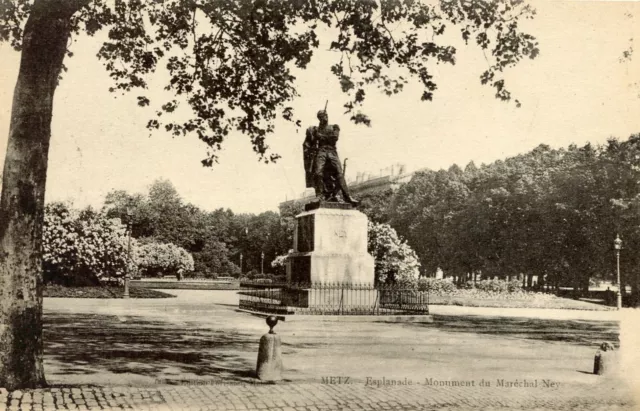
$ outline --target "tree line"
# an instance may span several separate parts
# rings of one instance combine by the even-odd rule
[[[303,211],[302,203],[284,204],[279,214],[271,211],[255,214],[234,214],[229,208],[206,211],[184,201],[169,180],[155,180],[145,194],[116,190],[107,194],[102,207],[98,210],[88,207],[81,210],[74,209],[71,204],[49,203],[45,209],[43,270],[45,282],[60,283],[73,286],[97,284],[106,281],[121,279],[127,272],[134,276],[176,275],[180,271],[185,277],[194,276],[209,278],[224,276],[259,278],[261,273],[280,281],[284,278],[286,257],[292,246],[296,215]],[[420,263],[414,251],[399,237],[394,229],[386,223],[370,222],[368,228],[368,249],[375,259],[376,283],[413,283],[418,279]]]
[[[231,275],[238,276],[241,272],[271,272],[271,262],[278,256],[286,253],[293,241],[291,224],[281,218],[279,214],[271,211],[255,214],[236,214],[229,209],[222,208],[212,211],[206,211],[184,201],[171,182],[164,180],[157,180],[150,187],[147,194],[131,193],[121,190],[112,191],[106,195],[102,211],[108,218],[119,218],[123,223],[130,224],[132,235],[137,241],[174,244],[184,249],[193,256],[195,276],[211,277],[222,275]]]
[[[615,280],[616,263],[613,241],[618,233],[624,242],[620,260],[622,283],[631,286],[638,295],[640,230],[640,133],[621,141],[611,138],[603,145],[572,145],[566,148],[553,149],[547,145],[540,145],[530,152],[477,167],[472,161],[463,169],[455,164],[446,170],[417,172],[410,181],[395,192],[389,190],[362,196],[362,209],[374,221],[390,223],[419,256],[423,275],[432,276],[438,268],[461,282],[479,278],[510,278],[525,274],[530,287],[533,276],[537,276],[540,285],[572,287],[576,290],[587,290],[590,282],[601,280]]]
[[[625,141],[611,139],[604,145],[572,146],[556,149],[543,144],[527,153],[479,166],[471,162],[464,169],[454,164],[446,170],[425,170],[415,174],[412,180],[398,189],[364,194],[360,208],[374,223],[389,224],[417,255],[422,276],[433,276],[438,268],[459,283],[497,277],[502,279],[525,278],[525,285],[532,286],[535,275],[538,285],[555,288],[572,287],[576,290],[587,290],[590,284],[602,280],[615,281],[615,257],[612,240],[619,234],[625,247],[621,252],[621,275],[623,284],[631,285],[637,294],[640,262],[637,251],[640,241],[640,135],[634,135]],[[269,211],[258,214],[236,214],[228,208],[206,211],[185,202],[170,181],[156,180],[145,194],[114,191],[107,194],[101,213],[108,218],[120,218],[124,224],[130,219],[132,235],[138,242],[175,244],[193,255],[195,275],[209,277],[254,272],[284,274],[282,264],[271,264],[277,257],[285,255],[292,246],[295,217],[303,209],[300,203],[285,203],[278,213]]]

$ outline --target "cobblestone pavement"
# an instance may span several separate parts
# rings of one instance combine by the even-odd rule
[[[8,392],[0,388],[0,410],[84,410],[95,409],[178,410],[270,410],[293,411],[346,410],[493,410],[497,409],[522,410],[631,410],[637,409],[629,390],[613,382],[550,388],[525,388],[428,386],[418,384],[411,386],[365,386],[364,381],[345,384],[303,384],[291,383],[267,384],[228,383],[213,380],[200,381],[198,385],[178,385],[162,384],[152,387],[64,387]]]

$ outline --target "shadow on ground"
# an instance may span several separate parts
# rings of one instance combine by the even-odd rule
[[[538,340],[552,342],[566,342],[586,346],[599,346],[602,342],[609,341],[619,347],[619,323],[614,321],[557,320],[524,318],[465,316],[457,315],[453,316],[441,315],[433,315],[434,323],[429,325],[448,332],[467,332],[494,335],[507,338]]]
[[[245,335],[235,332],[224,332],[201,328],[196,324],[175,324],[138,317],[128,317],[122,322],[118,316],[85,314],[45,314],[44,340],[45,344],[45,356],[56,362],[61,374],[90,375],[107,371],[115,374],[130,373],[153,378],[162,378],[180,381],[180,376],[191,375],[229,380],[248,381],[253,379],[255,363],[254,354],[257,349],[257,341],[254,335]],[[251,360],[246,356],[251,352]]]

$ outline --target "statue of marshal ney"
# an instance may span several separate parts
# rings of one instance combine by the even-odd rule
[[[317,116],[320,125],[309,127],[306,131],[306,135],[303,146],[306,187],[315,189],[316,199],[322,201],[337,202],[339,192],[342,196],[342,200],[355,206],[359,202],[349,194],[348,187],[344,178],[343,169],[337,151],[336,146],[340,130],[338,125],[328,125],[328,116],[326,109],[318,111]]]
[[[331,283],[368,285],[372,286],[374,282],[374,259],[367,251],[367,229],[368,221],[366,215],[352,208],[359,202],[350,195],[344,176],[344,170],[337,153],[336,146],[340,130],[337,125],[329,125],[326,108],[316,113],[320,124],[307,128],[303,146],[306,186],[315,188],[316,200],[304,205],[306,210],[296,216],[296,227],[294,233],[293,249],[287,259],[287,281],[291,283],[304,284],[327,284]],[[346,306],[356,304],[356,295],[351,296],[346,290],[335,290],[319,295],[304,289],[286,294],[287,306],[310,307]],[[360,290],[368,299],[368,303],[358,300],[358,304],[369,304],[374,305],[377,300],[377,292],[372,289],[367,292]]]

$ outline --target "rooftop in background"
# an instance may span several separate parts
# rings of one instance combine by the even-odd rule
[[[350,179],[348,182],[350,192],[357,196],[376,191],[383,191],[389,189],[396,190],[402,185],[410,181],[415,173],[427,169],[425,168],[409,172],[408,173],[404,164],[397,163],[382,169],[381,168],[379,173],[363,172],[356,173],[356,180]],[[298,202],[305,204],[315,198],[315,193],[312,188],[308,188],[296,198],[282,202],[279,206],[281,208],[289,204]]]

